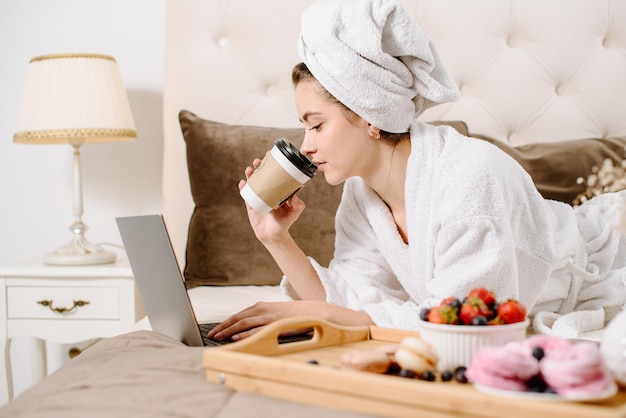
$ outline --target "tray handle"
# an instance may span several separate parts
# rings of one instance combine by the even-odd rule
[[[369,339],[369,326],[341,326],[316,317],[295,317],[278,320],[264,327],[259,331],[246,339],[230,344],[219,347],[219,349],[270,356],[346,343],[367,340]],[[312,338],[307,340],[279,343],[279,337],[285,333],[305,330],[303,329],[312,329]]]

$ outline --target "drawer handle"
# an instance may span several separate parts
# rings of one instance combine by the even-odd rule
[[[78,300],[74,300],[72,308],[60,307],[53,307],[53,300],[42,300],[36,302],[43,306],[48,307],[51,311],[59,313],[66,313],[71,312],[75,310],[80,307],[84,306],[90,303],[89,301]]]

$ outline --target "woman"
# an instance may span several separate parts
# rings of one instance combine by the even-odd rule
[[[607,223],[601,208],[619,195],[607,195],[594,199],[576,210],[565,204],[543,199],[522,167],[495,146],[462,136],[450,127],[434,127],[415,119],[428,106],[456,100],[459,91],[444,67],[435,48],[408,13],[394,1],[378,0],[351,2],[334,0],[317,2],[303,13],[299,52],[303,61],[293,71],[297,112],[306,132],[300,151],[310,157],[330,185],[346,183],[336,218],[335,256],[327,268],[306,257],[287,231],[306,207],[296,195],[272,213],[263,216],[247,206],[252,229],[283,271],[282,289],[294,302],[259,303],[230,317],[208,335],[214,338],[244,338],[272,321],[289,316],[314,315],[343,325],[370,325],[416,329],[420,309],[453,295],[461,296],[476,286],[492,290],[500,299],[513,298],[520,300],[533,316],[536,330],[569,336],[601,327],[626,303],[626,240]],[[245,170],[246,179],[254,174],[252,166]]]

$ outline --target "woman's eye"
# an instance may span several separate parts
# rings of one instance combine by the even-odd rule
[[[314,126],[310,128],[309,127],[309,131],[313,130],[317,130],[321,127],[321,123],[319,124]]]

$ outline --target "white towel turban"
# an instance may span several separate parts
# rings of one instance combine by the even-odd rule
[[[458,87],[443,65],[438,52],[430,39],[422,32],[414,18],[398,2],[387,0],[321,0],[306,9],[302,14],[299,47],[300,57],[323,87],[338,100],[364,119],[384,131],[395,133],[407,132],[411,121],[427,108],[435,104],[455,101],[459,96]]]

